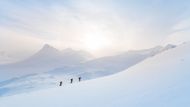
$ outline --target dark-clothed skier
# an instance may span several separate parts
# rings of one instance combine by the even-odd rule
[[[58,86],[62,86],[62,81],[60,81],[60,85]]]
[[[72,84],[73,83],[73,79],[73,78],[69,80],[71,80],[70,83]]]
[[[77,78],[79,79],[79,83],[80,82],[82,78],[81,77]]]

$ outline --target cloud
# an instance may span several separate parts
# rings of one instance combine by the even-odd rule
[[[20,44],[27,44],[26,47],[18,46],[16,51],[20,53],[24,50],[28,50],[29,46],[34,48],[31,48],[31,53],[39,49],[44,43],[48,43],[56,47],[61,49],[69,47],[77,49],[85,49],[85,43],[84,41],[86,36],[95,36],[95,34],[99,34],[110,40],[112,44],[106,47],[105,48],[103,53],[113,53],[130,49],[137,49],[153,47],[153,46],[158,45],[166,41],[173,36],[174,32],[178,32],[178,34],[180,30],[189,30],[187,22],[190,22],[184,20],[184,17],[189,18],[187,14],[188,10],[190,10],[188,7],[188,2],[184,2],[165,0],[149,1],[145,0],[140,1],[116,0],[53,0],[55,1],[49,0],[45,1],[35,0],[18,1],[16,2],[13,0],[0,1],[0,18],[1,16],[0,25],[1,49],[5,49],[6,45],[11,44],[18,44],[18,40]],[[15,38],[10,42],[4,38],[5,36],[10,38],[8,39]],[[182,33],[179,35],[187,35],[190,33],[186,31],[186,34]],[[32,41],[26,43],[25,41]],[[6,43],[2,42],[6,40]]]

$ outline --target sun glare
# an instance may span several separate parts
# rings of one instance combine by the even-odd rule
[[[93,51],[97,51],[105,48],[110,45],[110,40],[107,38],[101,35],[87,35],[84,39],[84,44],[86,49],[93,52]]]

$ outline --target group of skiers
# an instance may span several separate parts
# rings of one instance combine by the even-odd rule
[[[72,77],[70,80],[71,85],[73,83],[74,79]],[[80,77],[78,77],[78,81],[80,82],[82,78]],[[59,86],[62,86],[63,82],[61,80]]]

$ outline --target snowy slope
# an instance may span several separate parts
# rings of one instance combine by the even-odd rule
[[[150,58],[132,67],[127,70],[117,74],[103,78],[82,82],[77,84],[69,85],[52,89],[30,93],[22,94],[9,97],[0,98],[0,107],[77,107],[139,107],[190,107],[190,82],[190,69],[189,65],[190,61],[190,42],[179,46],[175,48]]]

